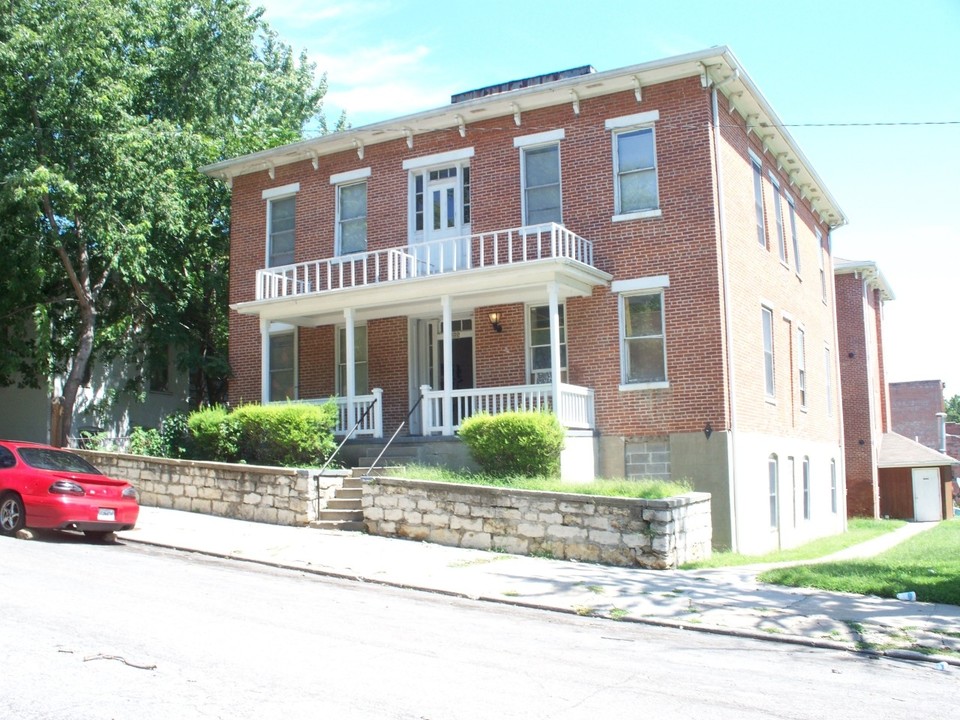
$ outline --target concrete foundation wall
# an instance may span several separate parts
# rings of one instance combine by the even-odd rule
[[[390,478],[373,478],[364,483],[363,502],[365,523],[370,534],[407,538],[446,545],[491,550],[499,549],[516,554],[548,554],[555,558],[662,569],[709,557],[711,550],[710,496],[701,492],[660,500],[616,498],[415,481]]]

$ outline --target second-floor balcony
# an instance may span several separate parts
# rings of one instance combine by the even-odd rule
[[[548,223],[447,238],[257,270],[254,299],[234,306],[241,313],[256,314],[267,320],[300,319],[313,325],[341,320],[344,306],[366,309],[368,316],[383,315],[389,307],[391,314],[414,314],[443,294],[461,299],[462,307],[509,302],[531,302],[540,299],[548,283],[557,282],[562,297],[590,294],[594,286],[608,284],[611,276],[594,266],[593,244],[559,224]]]

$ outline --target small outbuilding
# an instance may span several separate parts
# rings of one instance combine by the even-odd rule
[[[880,515],[885,517],[918,521],[937,521],[952,517],[951,482],[952,478],[951,465],[957,462],[953,458],[893,432],[883,434],[879,451],[878,468],[880,504]]]

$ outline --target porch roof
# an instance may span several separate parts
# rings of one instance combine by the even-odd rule
[[[441,297],[449,296],[453,313],[463,313],[479,307],[518,303],[547,304],[549,284],[556,283],[560,300],[591,295],[594,287],[609,285],[613,275],[567,257],[534,260],[516,264],[490,266],[435,275],[394,280],[390,282],[356,286],[266,300],[256,300],[233,304],[231,308],[242,314],[256,315],[265,320],[312,327],[343,322],[345,308],[352,308],[356,322],[397,316],[428,317],[437,315],[441,309]]]

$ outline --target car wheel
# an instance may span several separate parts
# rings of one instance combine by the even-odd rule
[[[25,527],[25,511],[22,500],[19,496],[14,493],[8,493],[0,497],[0,533],[7,535],[12,535]]]
[[[84,535],[91,540],[98,542],[113,542],[116,538],[113,531],[84,531]]]

